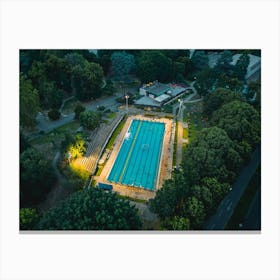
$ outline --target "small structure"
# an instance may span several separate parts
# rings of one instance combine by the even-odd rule
[[[108,191],[112,191],[113,190],[113,186],[110,184],[100,183],[100,181],[98,184],[98,188]]]
[[[143,97],[134,102],[136,103],[134,104],[146,106],[159,107],[163,105],[170,100],[175,98],[184,93],[189,88],[185,86],[180,84],[165,84],[161,83],[156,80],[156,81],[148,83],[142,86],[139,90],[139,94]]]

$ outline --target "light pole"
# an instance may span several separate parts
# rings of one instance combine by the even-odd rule
[[[125,97],[126,101],[126,106],[127,116],[128,114],[128,99],[129,97],[126,93]]]

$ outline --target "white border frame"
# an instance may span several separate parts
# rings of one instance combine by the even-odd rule
[[[279,185],[279,126],[279,48],[279,2],[275,0],[215,1],[125,1],[48,1],[2,0],[0,13],[1,55],[1,104],[1,152],[0,235],[0,279],[212,279],[280,279],[279,266],[280,262],[279,251]],[[262,48],[262,225],[262,234],[150,234],[118,234],[114,235],[94,234],[37,234],[27,235],[19,234],[18,227],[18,108],[18,50],[24,48],[164,48],[199,48],[203,49],[220,48]]]

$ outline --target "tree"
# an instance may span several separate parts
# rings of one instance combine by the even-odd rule
[[[223,74],[221,75],[220,75],[218,80],[217,81],[217,88],[225,88],[231,90],[231,91],[241,93],[243,89],[243,83],[239,80],[237,78],[233,78]]]
[[[239,100],[224,104],[221,108],[214,112],[211,120],[211,124],[216,126],[225,130],[228,135],[239,147],[239,151],[244,159],[248,159],[249,156],[252,149],[256,144],[260,142],[260,133],[261,129],[259,113],[255,110],[253,106],[245,102],[240,102]]]
[[[35,119],[37,114],[39,110],[39,101],[38,90],[34,89],[30,80],[26,79],[26,77],[22,75],[20,75],[20,125],[23,127],[32,127],[35,125],[36,121]]]
[[[100,123],[100,118],[98,114],[92,111],[87,111],[80,113],[79,118],[80,118],[81,125],[88,129],[94,129],[98,127],[99,127]]]
[[[38,220],[38,215],[36,209],[32,208],[21,208],[20,211],[20,230],[32,230],[37,222]]]
[[[30,148],[21,153],[20,158],[20,190],[21,206],[23,207],[35,205],[44,200],[47,194],[51,189],[56,180],[53,168],[50,162],[44,159],[43,155],[33,148]]]
[[[185,180],[191,185],[199,184],[200,180],[205,177],[216,177],[221,182],[231,182],[235,177],[242,160],[237,152],[234,148],[234,144],[227,134],[223,129],[216,127],[202,129],[197,137],[189,144],[187,149],[183,156],[182,168],[183,168]]]
[[[164,82],[170,81],[172,78],[172,63],[171,59],[167,57],[159,51],[141,51],[140,55],[138,59],[138,73],[142,82],[152,82],[150,81],[158,80]]]
[[[129,74],[133,70],[135,69],[135,60],[134,55],[126,53],[125,51],[116,51],[118,52],[114,52],[111,56],[112,68],[113,75],[117,76],[117,77]]]
[[[52,82],[45,80],[41,82],[39,89],[39,94],[41,98],[41,104],[45,106],[46,108],[59,109],[62,103],[63,99],[63,91],[56,86],[55,82],[52,81]]]
[[[219,74],[232,75],[233,69],[234,68],[232,64],[232,52],[229,50],[224,50],[221,54],[220,58],[219,58],[216,66],[215,67],[217,71]]]
[[[96,98],[100,96],[101,94],[101,87],[103,83],[103,71],[100,65],[95,63],[90,63],[86,61],[85,62],[84,66],[82,65],[77,65],[73,67],[72,85],[74,89],[75,94],[78,99],[83,101],[88,100],[92,98]]]
[[[213,197],[211,191],[206,187],[200,184],[201,185],[196,185],[192,186],[190,190],[190,194],[202,202],[204,206],[206,213],[212,209],[213,205]]]
[[[211,192],[213,201],[213,206],[216,207],[218,206],[220,202],[224,197],[229,190],[230,189],[230,185],[227,183],[221,183],[215,178],[206,177],[202,179],[200,185],[205,187],[206,188]]]
[[[165,219],[163,223],[162,224],[161,229],[164,230],[189,230],[190,228],[190,221],[189,219],[184,217],[175,216],[171,219]]]
[[[180,171],[176,171],[173,175],[171,179],[165,181],[162,188],[156,192],[156,197],[150,200],[150,204],[151,210],[157,214],[163,219],[172,217],[176,215],[180,215],[182,206],[188,194],[189,188],[184,179],[183,175]]]
[[[80,114],[81,113],[83,112],[87,109],[85,107],[80,104],[77,104],[74,110],[75,114],[75,119],[77,119],[78,121]]]
[[[195,87],[200,95],[204,96],[206,95],[213,90],[218,79],[218,75],[216,70],[209,67],[207,67],[200,71],[196,77],[197,78],[196,80]]]
[[[27,137],[24,135],[22,131],[20,131],[20,153],[21,153],[30,147],[30,145]]]
[[[194,65],[194,67],[198,70],[203,70],[205,68],[209,67],[208,62],[208,57],[205,51],[195,51],[195,52],[191,59]]]
[[[58,120],[60,118],[61,114],[58,110],[54,109],[51,109],[48,113],[48,117],[52,120]]]
[[[116,193],[108,193],[96,188],[90,188],[72,194],[57,207],[52,209],[45,213],[38,223],[37,228],[40,230],[134,230],[141,229],[141,222],[135,207],[130,206],[129,201],[118,198]]]
[[[204,220],[205,216],[205,211],[204,206],[202,202],[196,198],[192,196],[187,199],[185,206],[185,211],[186,215],[190,220],[190,227],[193,229],[199,229],[201,225]]]
[[[211,117],[213,112],[219,108],[224,104],[225,104],[234,100],[242,100],[242,96],[238,93],[232,92],[231,90],[223,88],[217,88],[215,91],[208,95],[204,98],[203,106],[203,110],[205,114],[209,117]]]
[[[46,59],[44,63],[45,71],[45,75],[48,80],[56,82],[55,83],[57,88],[61,89],[67,92],[71,92],[71,69],[69,65],[65,59],[52,54],[49,54],[48,58]]]
[[[64,139],[61,143],[61,151],[63,154],[68,153],[72,154],[71,155],[71,158],[75,159],[84,155],[86,151],[86,147],[84,139],[79,135],[77,135],[73,136],[72,134],[68,133],[66,133]]]
[[[234,76],[238,78],[240,80],[245,80],[245,75],[246,77],[247,70],[250,60],[250,58],[248,54],[245,53],[241,55],[236,64],[234,70]]]

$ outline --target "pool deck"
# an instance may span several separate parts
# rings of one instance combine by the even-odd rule
[[[166,118],[156,117],[145,117],[141,115],[137,115],[133,116],[129,116],[121,132],[115,140],[111,154],[104,167],[100,175],[95,177],[95,180],[98,182],[108,183],[112,185],[114,190],[122,195],[127,196],[134,198],[146,200],[150,199],[155,197],[156,190],[161,189],[164,180],[171,178],[172,164],[173,147],[175,131],[175,125],[172,120]],[[126,133],[133,119],[152,121],[165,123],[165,133],[163,138],[163,142],[158,176],[155,190],[148,190],[143,188],[124,185],[116,183],[108,182],[107,178],[117,157]]]

